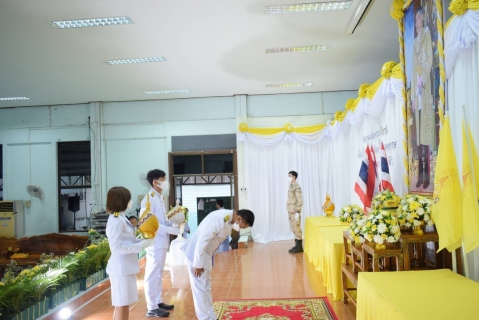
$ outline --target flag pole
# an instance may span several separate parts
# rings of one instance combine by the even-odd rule
[[[465,105],[462,105],[463,119],[464,126],[464,130],[466,130],[465,134],[466,138],[467,147],[469,151],[468,153],[471,166],[473,166],[473,162],[472,157],[469,138],[467,129],[469,128],[467,123],[465,109]],[[463,258],[464,264],[463,262],[464,267],[465,277],[470,278],[469,276],[469,272],[467,254],[465,249],[464,236],[462,238],[462,252]],[[474,172],[475,171],[471,169],[472,181],[475,181]],[[464,180],[463,183],[464,185]]]

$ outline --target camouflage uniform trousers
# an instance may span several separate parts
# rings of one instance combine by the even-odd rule
[[[290,228],[294,235],[295,240],[302,240],[301,220],[301,213],[299,213],[299,219],[297,222],[295,218],[295,213],[288,213],[289,219]]]

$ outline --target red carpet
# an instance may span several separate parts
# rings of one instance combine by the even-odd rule
[[[219,301],[214,302],[214,309],[219,320],[290,320],[338,320],[326,297],[320,297],[318,298],[294,299],[271,299],[249,300]]]

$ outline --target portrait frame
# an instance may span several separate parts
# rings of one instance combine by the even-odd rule
[[[406,102],[406,118],[408,165],[409,192],[432,197],[434,190],[434,177],[438,153],[440,124],[445,104],[444,65],[443,41],[444,37],[443,0],[410,0],[404,5],[403,30],[402,39],[404,48],[403,53]]]

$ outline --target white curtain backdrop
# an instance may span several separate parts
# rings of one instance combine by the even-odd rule
[[[476,148],[479,150],[479,109],[478,105],[479,101],[479,42],[477,41],[469,44],[468,50],[462,50],[456,57],[455,64],[451,67],[447,86],[448,112],[451,122],[451,129],[459,171],[462,167],[462,122],[465,117],[471,129]],[[467,255],[470,275],[470,278],[479,281],[479,249],[475,249]],[[475,17],[479,17],[478,13],[469,10],[466,17],[471,17],[473,12]],[[449,32],[451,27],[458,27],[451,23],[446,34]],[[460,39],[466,37],[456,34]],[[465,112],[465,116],[464,114],[462,106],[464,106]],[[458,18],[462,20],[464,15]],[[466,31],[466,35],[471,34]]]
[[[361,204],[358,197],[353,191],[366,145],[369,143],[379,150],[380,142],[385,143],[387,156],[390,160],[390,176],[397,193],[402,195],[407,193],[405,161],[406,153],[403,146],[405,142],[403,111],[403,100],[401,94],[401,81],[392,78],[383,81],[373,100],[362,99],[354,111],[348,113],[342,122],[336,122],[318,133],[305,135],[282,133],[270,137],[238,133],[238,140],[245,142],[244,165],[248,206],[255,214],[256,218],[252,234],[254,241],[264,243],[271,241],[287,240],[293,238],[289,225],[286,207],[288,184],[287,173],[292,170],[299,172],[298,181],[302,188],[304,205],[303,206],[302,223],[303,231],[305,217],[323,215],[322,206],[328,193],[336,206],[335,215],[339,213],[341,207],[353,203]]]

